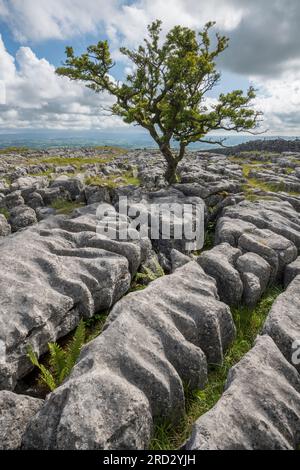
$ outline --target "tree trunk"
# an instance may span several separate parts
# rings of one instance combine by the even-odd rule
[[[172,151],[168,145],[165,144],[160,146],[160,149],[167,163],[167,168],[165,174],[165,178],[167,182],[171,185],[177,182],[177,172],[176,172],[178,164],[180,160],[173,155]]]
[[[166,180],[170,185],[175,183],[178,182],[177,171],[178,162],[174,159],[167,161],[167,169],[165,173],[165,178]]]

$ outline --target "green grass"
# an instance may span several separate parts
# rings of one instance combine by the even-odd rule
[[[264,182],[255,178],[248,178],[247,180],[247,184],[242,187],[243,190],[246,194],[250,192],[255,189],[257,189],[266,192],[272,192],[276,193],[279,192],[283,192],[291,196],[300,196],[299,192],[291,191],[289,191],[286,189],[284,181],[277,183],[270,183]]]
[[[129,292],[134,292],[145,289],[150,283],[159,278],[165,275],[163,268],[162,268],[158,262],[155,262],[156,268],[156,272],[152,271],[150,268],[144,267],[142,271],[136,273],[133,279]]]
[[[7,219],[9,219],[10,215],[9,211],[5,208],[0,208],[0,214],[4,215],[6,218]]]
[[[106,177],[98,176],[89,176],[85,178],[85,184],[91,186],[107,187],[112,189],[118,186],[118,185],[114,180],[118,177],[115,175],[113,176]]]
[[[75,209],[85,206],[85,204],[80,202],[67,201],[61,198],[57,199],[52,203],[50,207],[54,209],[60,214],[68,214],[72,213]]]
[[[1,149],[0,150],[0,154],[5,155],[5,154],[21,152],[24,153],[24,152],[28,152],[29,149],[26,147],[7,147],[9,148]]]
[[[28,173],[28,176],[33,177],[44,177],[51,178],[51,176],[54,172],[53,169],[48,169],[50,170],[41,171],[43,172],[33,173]]]
[[[140,186],[140,180],[131,173],[133,172],[127,172],[120,175],[109,175],[108,177],[96,176],[90,176],[85,179],[85,184],[87,185],[112,188],[111,189],[127,185]],[[115,180],[121,178],[120,182]]]
[[[273,157],[276,156],[281,155],[278,153],[276,153],[268,151],[243,151],[238,154],[241,156],[246,156],[246,157],[250,155],[261,156],[261,155],[270,157],[273,156]]]
[[[90,164],[103,164],[107,163],[111,161],[111,157],[96,156],[98,157],[61,157],[52,157],[40,158],[29,161],[29,164],[41,164],[41,163],[58,166],[66,166],[71,165],[75,167],[76,169],[80,170],[83,165]]]
[[[269,160],[267,161],[261,160],[263,161],[251,159],[249,165],[257,166],[258,165],[270,165],[273,163]],[[229,157],[229,159],[232,163],[242,164],[241,165],[245,164],[245,158],[238,157],[234,156]]]
[[[290,195],[298,196],[299,193],[291,191],[287,191],[285,188],[285,183],[283,179],[281,182],[275,183],[268,183],[261,180],[257,178],[249,176],[252,169],[256,166],[252,164],[242,164],[243,177],[247,180],[246,184],[241,187],[247,199],[251,200],[252,190],[256,190],[255,189],[267,192],[285,192]]]
[[[215,405],[222,395],[229,370],[252,348],[255,338],[260,332],[270,309],[277,296],[283,291],[281,287],[276,286],[268,289],[260,301],[253,310],[243,306],[232,310],[233,317],[237,330],[237,335],[235,340],[225,355],[223,366],[211,366],[209,369],[208,382],[204,390],[192,392],[186,386],[186,413],[185,417],[179,425],[175,427],[167,422],[158,423],[150,446],[151,450],[171,450],[178,449],[187,440],[191,433],[193,425],[198,418],[210,410]]]
[[[99,151],[99,155],[96,155],[91,157],[87,156],[79,157],[67,157],[57,156],[37,158],[33,159],[28,162],[31,164],[39,164],[41,163],[58,166],[65,166],[72,165],[76,170],[80,171],[84,165],[89,164],[105,164],[111,161],[116,157],[123,153],[125,151],[121,148],[109,147],[95,147],[96,150]],[[101,154],[101,152],[105,151],[105,154]]]

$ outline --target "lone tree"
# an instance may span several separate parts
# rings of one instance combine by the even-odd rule
[[[156,21],[148,26],[149,37],[135,51],[124,47],[119,50],[133,62],[133,70],[124,83],[116,82],[109,73],[114,66],[107,41],[102,41],[87,48],[87,52],[79,56],[75,56],[72,46],[66,48],[67,61],[55,71],[60,75],[86,82],[88,87],[97,92],[107,91],[116,98],[116,102],[111,108],[112,113],[122,117],[126,123],[134,123],[146,128],[157,144],[167,163],[165,178],[171,184],[177,181],[176,171],[179,162],[183,159],[187,146],[194,142],[201,142],[223,144],[224,139],[211,140],[203,139],[209,132],[219,130],[240,132],[244,131],[249,132],[257,127],[261,113],[251,109],[251,102],[255,96],[255,89],[250,87],[246,95],[240,90],[220,95],[217,101],[209,103],[206,94],[219,83],[220,75],[216,69],[215,59],[228,47],[228,38],[217,34],[213,47],[209,33],[215,23],[209,22],[199,34],[187,27],[177,26],[170,30],[163,43],[161,39],[161,21]],[[171,146],[174,141],[178,142],[180,149],[174,150]]]

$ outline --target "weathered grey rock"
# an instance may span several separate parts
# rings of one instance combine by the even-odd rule
[[[30,194],[26,201],[26,205],[35,210],[44,206],[44,202],[42,197],[39,193],[35,192],[34,192]]]
[[[300,372],[300,354],[298,354],[298,361],[292,356],[300,346],[300,276],[298,275],[291,283],[285,292],[278,297],[273,305],[265,323],[263,331],[270,336],[271,336],[278,347],[289,362]],[[298,342],[297,346],[295,342]]]
[[[251,273],[246,272],[241,274],[241,276],[243,283],[243,303],[249,307],[253,307],[257,304],[263,293],[261,287],[259,280],[255,275]]]
[[[11,189],[14,191],[19,190],[23,191],[23,190],[31,188],[35,190],[43,188],[45,188],[49,185],[49,181],[48,178],[43,176],[39,177],[33,177],[28,176],[24,177],[21,177],[14,181],[12,185],[11,184]]]
[[[216,288],[214,283],[194,261],[177,270],[174,274],[160,278],[149,285],[145,290],[130,294],[116,304],[110,315],[104,332],[84,349],[71,375],[64,384],[48,397],[44,406],[31,422],[24,437],[24,448],[29,449],[81,449],[134,450],[147,448],[153,428],[153,421],[163,418],[175,424],[183,418],[185,405],[183,382],[190,384],[191,388],[202,388],[206,380],[206,360],[201,348],[218,363],[222,359],[223,351],[233,339],[235,331],[229,308],[215,299]]]
[[[174,185],[175,188],[183,192],[187,196],[196,196],[205,199],[213,195],[224,192],[229,193],[239,193],[241,189],[241,184],[238,182],[230,180],[222,180],[214,182],[210,182],[212,178],[213,174],[210,172],[208,184],[207,185],[203,179],[200,184],[192,182],[198,179],[195,175],[187,178],[186,177],[182,178],[183,183]],[[203,178],[203,173],[201,175]]]
[[[44,401],[39,399],[18,395],[8,391],[0,391],[0,450],[20,450],[22,438],[30,419],[39,411]]]
[[[240,272],[244,287],[243,294],[243,300],[245,304],[251,307],[255,306],[258,301],[267,288],[271,274],[271,267],[263,258],[256,254],[249,252],[238,258],[236,265],[237,270]]]
[[[0,237],[3,237],[8,236],[11,232],[11,227],[7,221],[6,217],[4,215],[0,214]]]
[[[52,187],[54,188],[49,188],[37,190],[36,192],[42,196],[45,205],[50,205],[54,202],[60,199],[67,200],[65,201],[70,201],[71,199],[70,193],[62,187]]]
[[[288,265],[286,266],[284,276],[284,283],[285,287],[289,287],[288,286],[299,274],[300,276],[300,257],[297,258],[297,259]]]
[[[0,276],[0,338],[6,346],[6,354],[4,363],[0,369],[0,388],[13,389],[18,378],[23,377],[33,368],[26,356],[28,346],[32,345],[39,355],[47,351],[47,343],[55,341],[73,330],[82,316],[86,318],[92,317],[96,312],[110,308],[130,287],[131,278],[129,266],[133,275],[139,264],[140,248],[138,241],[134,244],[117,242],[102,238],[93,232],[82,231],[77,233],[56,228],[60,219],[56,220],[49,219],[32,228],[28,229],[13,236],[4,238],[0,242],[1,271]]]
[[[200,418],[196,423],[191,437],[186,446],[186,450],[290,450],[295,449],[299,443],[300,427],[300,377],[296,370],[286,360],[270,337],[263,336],[258,338],[254,347],[229,373],[225,391],[221,398],[214,408]]]
[[[65,165],[67,166],[63,166],[55,168],[55,172],[58,173],[75,173],[75,167],[74,167],[71,165]]]
[[[21,191],[16,191],[9,194],[5,197],[5,204],[6,208],[10,210],[11,209],[15,208],[15,207],[24,205],[24,200],[22,196],[21,195]]]
[[[85,193],[85,197],[88,205],[94,204],[97,203],[106,203],[110,204],[111,200],[108,188],[102,187],[104,188],[101,188],[97,186],[87,186],[84,191]]]
[[[215,247],[212,250],[202,253],[198,259],[200,265],[208,275],[216,279],[220,299],[229,305],[236,305],[240,303],[243,292],[243,285],[239,273],[234,266],[238,257],[242,255],[241,251],[233,247],[227,243],[224,243]]]
[[[172,188],[169,190],[164,190],[144,195],[143,199],[138,202],[133,201],[129,205],[128,216],[138,224],[142,220],[142,224],[148,225],[150,229],[148,235],[152,242],[154,249],[159,253],[163,253],[169,260],[171,251],[174,249],[183,253],[188,253],[202,248],[204,240],[205,204],[200,198],[194,197],[186,197],[176,189]],[[188,213],[185,208],[188,206],[193,208],[193,212]],[[190,227],[190,233],[187,233],[186,227]]]
[[[271,273],[270,282],[274,282],[276,280],[281,280],[285,269],[285,266],[289,264],[297,258],[297,248],[291,241],[269,230],[254,229],[249,232],[245,232],[238,240],[238,247],[244,252],[252,252],[257,254],[265,260],[271,267]]]
[[[141,263],[141,247],[142,241],[138,237],[138,233],[133,229],[133,234],[136,238],[128,242],[125,240],[112,239],[108,237],[100,235],[96,240],[96,247],[99,242],[98,239],[101,239],[101,248],[125,256],[128,260],[131,273],[134,274]],[[57,222],[62,229],[75,233],[87,231],[88,232],[99,232],[103,219],[95,214],[88,214],[77,217],[70,219],[61,219]],[[119,226],[120,217],[116,212],[117,221],[113,216],[110,220],[107,216],[105,219],[105,225],[107,224],[110,229],[114,229],[118,238],[119,228],[128,227],[128,220],[126,216]]]
[[[267,229],[278,235],[282,236],[294,243],[299,250],[300,246],[300,216],[288,202],[278,201],[260,201],[254,202],[244,201],[237,205],[226,208],[223,212],[223,216],[235,219],[239,219],[252,224],[261,229]]]
[[[84,188],[84,186],[82,182],[79,178],[70,178],[67,176],[61,176],[54,180],[51,184],[51,188],[61,188],[70,194],[72,200],[76,200],[79,199]]]
[[[250,232],[257,227],[253,224],[249,223],[239,219],[235,219],[228,217],[220,217],[216,225],[215,236],[215,244],[218,245],[222,243],[229,243],[232,247],[237,247],[239,239],[244,232]]]
[[[246,198],[243,194],[238,194],[236,195],[231,195],[224,198],[221,195],[221,199],[217,204],[213,204],[214,208],[213,207],[213,211],[210,215],[210,220],[215,220],[220,214],[223,210],[225,208],[230,206],[234,206],[241,202]]]
[[[188,256],[174,249],[171,251],[170,258],[170,259],[172,267],[172,272],[173,272],[177,269],[183,266],[191,261],[191,258]]]
[[[261,286],[261,290],[264,292],[268,286],[271,272],[271,268],[269,264],[261,257],[255,253],[248,252],[237,259],[236,266],[237,270],[241,273],[251,273],[255,275],[259,280]]]
[[[20,205],[10,210],[9,224],[11,225],[12,232],[17,232],[17,231],[27,227],[36,223],[37,223],[37,219],[35,211],[29,207],[24,205]]]
[[[55,209],[47,207],[39,207],[35,209],[35,210],[38,222],[39,221],[41,221],[55,215],[57,211]]]

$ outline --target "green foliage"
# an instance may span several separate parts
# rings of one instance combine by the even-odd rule
[[[222,366],[215,366],[211,365],[208,378],[208,382],[204,390],[197,391],[193,391],[186,387],[186,415],[182,422],[175,427],[166,422],[162,422],[158,423],[155,429],[155,434],[151,444],[151,450],[171,450],[179,448],[190,436],[193,425],[198,418],[207,412],[215,405],[222,395],[229,370],[252,348],[255,338],[260,332],[266,319],[267,315],[278,295],[282,293],[282,287],[276,286],[269,288],[255,308],[239,307],[232,310],[233,317],[237,330],[237,335],[235,340],[227,352]]]
[[[85,342],[87,343],[91,341],[100,335],[103,329],[105,323],[107,319],[109,312],[107,311],[108,312],[104,312],[94,315],[91,319],[85,320],[86,332],[86,338]]]
[[[111,110],[113,114],[121,116],[126,123],[139,125],[148,131],[159,147],[167,162],[166,179],[171,183],[176,182],[176,170],[179,162],[184,156],[186,148],[189,144],[197,141],[223,144],[222,138],[214,142],[203,139],[211,131],[223,130],[241,132],[249,132],[257,127],[261,113],[251,109],[250,105],[255,96],[255,91],[251,86],[245,96],[241,90],[235,90],[227,94],[221,94],[216,104],[209,106],[206,96],[219,82],[221,76],[216,69],[216,59],[228,46],[228,38],[217,33],[213,44],[210,37],[210,31],[214,26],[213,22],[208,23],[199,34],[187,27],[177,26],[170,30],[163,42],[161,35],[161,21],[154,21],[148,28],[148,36],[135,51],[124,47],[120,49],[121,53],[132,62],[133,70],[122,83],[111,79],[111,70],[114,66],[107,41],[101,41],[97,44],[88,47],[86,52],[80,56],[76,56],[72,47],[66,47],[66,63],[57,69],[58,74],[76,80],[84,81],[88,87],[97,92],[106,91],[115,97],[116,101]],[[172,151],[171,146],[173,139],[179,143],[179,151]]]
[[[54,390],[64,381],[67,376],[69,376],[78,358],[82,347],[84,345],[86,332],[85,322],[81,320],[72,339],[64,350],[58,343],[48,343],[49,355],[50,355],[49,362],[49,368],[40,363],[38,358],[31,346],[29,349],[27,355],[33,365],[40,370],[40,381],[45,384],[50,391]]]
[[[10,215],[9,211],[5,208],[0,208],[0,214],[4,215],[6,218],[7,219],[9,219]]]
[[[164,271],[163,269],[155,258],[153,258],[152,261],[154,265],[155,269],[155,271],[145,266],[143,267],[142,271],[136,273],[133,280],[131,287],[130,292],[134,292],[140,290],[142,290],[146,288],[148,284],[165,275]]]
[[[83,207],[84,205],[83,203],[79,202],[68,201],[64,199],[60,198],[59,198],[52,202],[51,207],[52,208],[56,210],[59,214],[66,214],[66,215],[71,213],[77,208]]]

